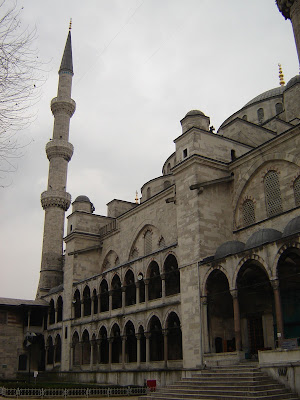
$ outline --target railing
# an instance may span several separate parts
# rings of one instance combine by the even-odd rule
[[[117,222],[116,220],[112,220],[110,223],[100,228],[99,233],[101,237],[104,236],[109,233],[116,230],[117,228]]]
[[[0,387],[0,396],[5,397],[11,397],[18,398],[22,397],[49,398],[85,397],[87,398],[98,397],[123,396],[135,396],[144,395],[148,393],[149,389],[146,387],[139,387],[103,388],[68,388],[70,389],[56,388],[41,389],[33,388],[10,388]]]

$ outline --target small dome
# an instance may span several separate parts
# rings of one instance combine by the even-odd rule
[[[238,241],[227,241],[219,246],[216,251],[215,254],[215,259],[217,259],[225,257],[229,255],[235,254],[239,252],[244,250],[245,246],[246,245],[242,242]]]
[[[84,195],[82,195],[78,196],[75,200],[75,202],[89,202],[90,204],[90,201],[88,197]]]
[[[188,112],[185,116],[185,117],[190,116],[194,116],[198,115],[205,116],[205,115],[202,111],[198,110],[192,110]]]
[[[300,76],[299,74],[290,79],[288,83],[286,84],[285,89],[286,90],[294,85],[294,84],[299,83],[300,83]]]
[[[262,229],[253,233],[247,241],[245,247],[245,249],[250,249],[256,247],[258,247],[264,244],[272,242],[281,238],[282,234],[280,231],[273,229]]]
[[[298,216],[289,221],[284,230],[282,236],[284,237],[292,235],[300,232],[300,216]]]

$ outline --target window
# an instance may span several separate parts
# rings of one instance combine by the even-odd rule
[[[295,205],[298,206],[300,206],[300,177],[298,177],[294,182],[293,186],[294,190]]]
[[[145,255],[152,253],[152,232],[149,230],[147,230],[144,236],[144,251]]]
[[[276,171],[270,171],[265,175],[264,182],[265,187],[266,205],[267,213],[268,217],[270,217],[278,214],[282,212],[282,208],[281,195],[280,191],[278,175]]]
[[[244,201],[242,208],[243,224],[244,226],[248,226],[254,223],[255,223],[255,214],[254,203],[252,200],[248,199]]]
[[[263,108],[259,108],[257,111],[258,121],[261,125],[264,119],[264,112]]]
[[[183,153],[183,158],[186,158],[188,153],[186,148],[185,150],[184,148]]]
[[[281,113],[283,110],[283,104],[281,103],[276,103],[275,107],[276,113],[277,114]]]
[[[248,120],[247,115],[243,115],[242,119],[247,121]]]

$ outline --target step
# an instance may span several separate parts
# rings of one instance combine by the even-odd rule
[[[224,394],[218,395],[208,395],[197,397],[194,398],[196,399],[207,400],[237,400],[241,399],[254,400],[299,400],[299,397],[297,397],[293,394],[287,393],[289,394],[279,395],[270,395],[272,396],[267,395],[259,396],[259,397],[255,395],[250,395],[244,396],[246,395],[238,396],[229,396],[229,397],[222,395]],[[146,395],[148,396],[139,397],[139,400],[170,400],[170,397],[166,396],[162,395],[161,396],[155,395],[156,396],[150,395]],[[177,397],[173,396],[175,397],[171,397],[172,399],[173,400],[184,400],[184,398],[179,396]]]
[[[161,393],[164,396],[171,398],[178,395],[179,396],[186,399],[204,397],[212,395],[218,395],[228,397],[233,396],[248,397],[248,395],[257,396],[255,397],[264,396],[268,396],[281,395],[286,394],[286,388],[279,388],[267,390],[266,391],[262,390],[254,390],[250,389],[249,391],[233,389],[234,390],[226,389],[226,390],[221,388],[211,389],[186,390],[169,389],[169,387],[167,392],[162,391],[157,393]]]

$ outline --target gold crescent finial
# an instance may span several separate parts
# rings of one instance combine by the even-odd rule
[[[280,86],[284,86],[285,85],[284,76],[281,65],[282,64],[278,63],[279,71],[279,80]]]
[[[70,18],[69,29],[70,32],[72,28],[72,18]]]
[[[138,191],[136,191],[135,203],[138,204],[139,204],[138,193]]]

